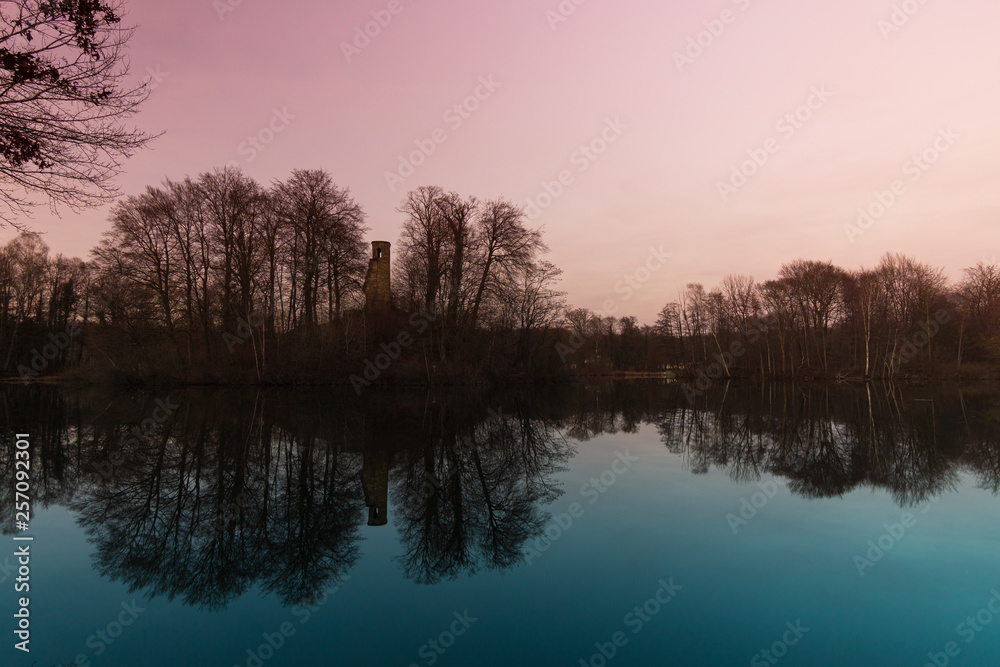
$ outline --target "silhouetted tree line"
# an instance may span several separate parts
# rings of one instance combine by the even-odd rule
[[[345,188],[338,187],[324,170],[298,170],[266,189],[237,169],[227,168],[177,182],[171,180],[119,201],[110,212],[110,227],[88,261],[51,256],[39,236],[25,232],[0,250],[0,341],[4,373],[32,378],[79,365],[83,377],[122,380],[286,381],[300,379],[344,379],[402,331],[414,337],[393,372],[429,377],[442,362],[471,375],[528,368],[551,353],[563,298],[553,287],[561,271],[538,257],[547,250],[538,231],[527,227],[523,212],[504,198],[483,202],[428,186],[409,193],[399,210],[405,217],[394,269],[394,289],[389,309],[365,309],[364,283],[369,261],[364,212]]]
[[[959,283],[949,284],[942,271],[899,254],[887,254],[875,268],[847,271],[827,262],[797,260],[781,267],[776,278],[760,283],[750,276],[730,275],[713,291],[692,283],[662,309],[654,325],[640,325],[634,316],[612,317],[568,307],[556,286],[561,270],[541,258],[547,250],[539,230],[527,227],[524,211],[503,198],[484,201],[429,186],[409,192],[398,210],[405,216],[392,262],[392,302],[382,309],[365,308],[364,282],[369,262],[364,210],[322,170],[298,170],[266,189],[236,169],[228,168],[178,182],[170,181],[120,201],[111,211],[110,228],[88,262],[51,255],[39,236],[25,233],[0,248],[0,351],[4,374],[35,377],[71,369],[87,379],[250,382],[351,381],[357,389],[375,382],[525,376],[567,376],[573,373],[672,370],[702,391],[719,380],[733,377],[894,379],[991,376],[1000,360],[1000,267],[982,262],[966,270]]]
[[[570,310],[566,315],[567,334],[563,355],[580,370],[655,370],[670,368],[683,377],[700,382],[702,389],[726,377],[802,378],[908,378],[934,376],[991,376],[1000,360],[1000,267],[982,262],[966,270],[958,284],[949,284],[942,271],[898,254],[886,254],[875,268],[847,271],[827,262],[797,260],[781,267],[777,278],[760,283],[750,276],[728,275],[719,287],[708,291],[699,283],[688,284],[676,300],[664,305],[654,326],[638,326],[634,317],[602,317],[584,309]]]

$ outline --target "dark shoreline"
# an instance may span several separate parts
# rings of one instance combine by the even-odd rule
[[[505,387],[583,384],[593,381],[642,381],[655,380],[673,384],[695,386],[699,376],[689,374],[679,375],[672,372],[643,372],[609,371],[560,376],[512,376],[458,380],[451,378],[432,381],[414,379],[373,382],[358,394],[371,389],[420,389],[432,387],[469,388],[484,390]],[[220,380],[182,381],[153,378],[130,381],[113,381],[54,375],[34,378],[9,377],[0,379],[1,385],[48,386],[170,387],[271,387],[294,388],[329,388],[350,389],[352,385],[349,377],[335,380],[251,381]],[[780,384],[832,384],[914,386],[956,385],[961,386],[985,386],[1000,383],[1000,375],[947,376],[864,377],[856,376],[780,376],[768,377],[740,375],[713,379],[712,386],[730,383],[740,384],[755,383]]]

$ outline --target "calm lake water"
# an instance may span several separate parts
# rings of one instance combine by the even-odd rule
[[[0,606],[3,665],[237,666],[320,665],[454,666],[567,665],[997,665],[1000,650],[1000,396],[984,390],[848,386],[730,385],[689,402],[674,384],[607,383],[481,396],[465,392],[373,392],[360,397],[324,391],[166,389],[155,392],[8,386],[2,395]],[[14,434],[25,432],[32,442],[31,654],[14,651]]]

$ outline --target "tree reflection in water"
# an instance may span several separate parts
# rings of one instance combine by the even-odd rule
[[[920,503],[956,488],[963,473],[996,495],[1000,489],[1000,401],[995,393],[965,389],[901,389],[887,385],[728,385],[689,404],[676,385],[656,383],[611,383],[499,396],[370,393],[362,401],[338,393],[175,390],[154,396],[34,386],[2,388],[3,438],[27,429],[34,443],[33,490],[37,504],[70,506],[95,546],[95,569],[131,589],[217,610],[253,588],[276,595],[287,605],[310,603],[345,577],[359,558],[365,531],[396,529],[401,542],[396,560],[406,578],[426,585],[483,570],[506,570],[520,565],[526,540],[540,536],[549,518],[546,509],[561,493],[554,481],[574,453],[575,444],[600,434],[633,433],[645,424],[654,425],[668,450],[681,456],[695,474],[717,465],[739,482],[775,475],[786,479],[792,492],[808,497],[836,497],[859,488],[885,489],[902,507]],[[0,454],[4,532],[13,532],[13,454],[9,448]],[[165,401],[180,406],[140,438],[132,432]]]

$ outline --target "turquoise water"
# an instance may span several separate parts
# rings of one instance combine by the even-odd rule
[[[449,396],[392,396],[352,405],[337,397],[252,395],[171,396],[181,407],[144,440],[128,443],[121,436],[165,395],[94,396],[9,390],[5,403],[12,429],[31,429],[36,457],[32,480],[47,507],[38,506],[32,522],[31,655],[20,655],[8,630],[3,665],[530,665],[925,665],[994,665],[1000,656],[1000,511],[995,396],[954,393],[872,399],[856,390],[780,389],[769,397],[752,391],[689,407],[670,387],[596,387],[568,390],[568,396],[461,399]],[[11,620],[15,597],[9,580],[0,585],[0,612]],[[109,477],[94,472],[118,447],[123,454]],[[13,549],[11,516],[5,499],[3,540]]]

